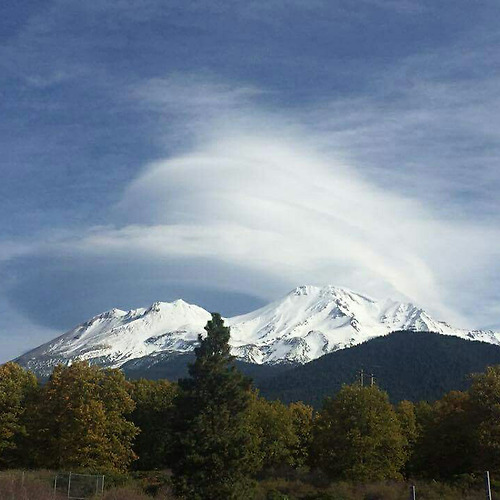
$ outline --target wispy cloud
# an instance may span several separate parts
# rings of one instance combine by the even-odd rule
[[[171,128],[190,137],[184,152],[168,156],[144,167],[139,175],[132,181],[113,210],[108,225],[49,241],[37,253],[93,262],[127,262],[140,274],[141,267],[155,263],[165,285],[183,283],[206,289],[251,294],[266,300],[300,283],[344,285],[379,297],[390,296],[416,301],[437,316],[464,325],[492,324],[496,305],[488,281],[497,270],[500,244],[500,232],[497,225],[476,222],[473,217],[450,218],[450,214],[433,208],[428,193],[413,197],[399,184],[388,187],[392,172],[374,182],[373,172],[381,169],[392,139],[424,127],[415,144],[396,143],[393,154],[415,154],[421,144],[430,141],[426,128],[444,109],[414,109],[410,102],[394,104],[389,115],[368,100],[358,107],[353,100],[338,101],[316,112],[316,124],[309,124],[310,114],[269,113],[261,107],[266,94],[253,89],[186,76],[185,84],[179,74],[171,80],[151,81],[133,95],[146,107],[154,105],[172,121]],[[430,186],[439,177],[423,167],[421,174]],[[446,95],[455,115],[461,99]],[[415,179],[405,163],[400,180]],[[485,297],[482,302],[470,308],[473,295]],[[357,153],[350,158],[345,152],[351,150]],[[411,162],[423,161],[417,154]],[[172,262],[183,272],[173,271]]]
[[[499,298],[490,284],[497,273],[498,245],[500,241],[497,162],[499,158],[498,114],[500,103],[496,91],[500,79],[493,73],[456,75],[464,61],[479,57],[482,45],[460,55],[460,48],[447,54],[446,64],[441,64],[443,53],[420,55],[381,74],[371,96],[339,98],[310,110],[281,114],[262,111],[262,101],[269,97],[254,90],[199,85],[194,104],[220,102],[220,106],[193,106],[188,93],[170,93],[168,98],[176,107],[195,111],[187,121],[196,121],[195,138],[188,153],[151,165],[130,187],[120,205],[125,215],[133,213],[138,226],[150,223],[158,227],[192,224],[196,227],[211,227],[212,234],[231,234],[231,228],[257,229],[266,236],[239,235],[229,239],[240,242],[249,253],[219,249],[215,252],[222,258],[252,262],[251,255],[263,255],[260,267],[273,274],[290,277],[290,282],[317,281],[339,282],[378,294],[397,293],[423,304],[441,316],[454,317],[466,323],[494,324],[495,305]],[[258,241],[269,243],[270,235],[280,239],[265,252]],[[157,100],[165,104],[158,87]],[[215,221],[226,224],[214,230]],[[276,248],[286,249],[284,259]],[[178,248],[190,248],[182,242]]]
[[[500,84],[500,73],[492,68],[492,61],[499,61],[499,56],[482,43],[475,47],[458,47],[415,56],[374,75],[370,93],[325,101],[320,106],[306,111],[304,121],[323,135],[323,148],[334,151],[348,162],[355,165],[377,185],[427,202],[444,217],[474,219],[475,224],[498,222],[500,211],[498,165],[500,158],[500,100],[497,90]]]
[[[79,227],[66,227],[64,234],[51,232],[20,241],[4,241],[0,246],[2,307],[17,329],[17,308],[28,323],[67,326],[109,306],[130,307],[189,291],[188,299],[248,294],[257,302],[271,299],[300,283],[333,283],[381,297],[391,296],[414,300],[437,316],[463,325],[499,327],[500,177],[500,120],[498,35],[490,29],[480,30],[471,23],[462,41],[424,49],[410,37],[404,51],[390,50],[383,44],[374,54],[375,64],[365,55],[367,40],[381,41],[382,31],[374,28],[366,39],[357,37],[361,23],[373,28],[371,15],[393,15],[419,33],[420,13],[430,22],[432,4],[417,1],[363,0],[375,9],[359,9],[350,2],[252,2],[239,2],[229,11],[225,2],[147,2],[140,5],[126,0],[112,3],[55,2],[54,9],[33,17],[2,51],[5,73],[17,76],[39,96],[30,103],[31,109],[71,106],[62,121],[62,135],[46,164],[58,160],[68,179],[61,192],[74,185],[76,169],[87,172],[88,190],[70,194],[97,207],[94,213],[101,226],[91,228],[79,219]],[[122,43],[140,33],[137,24],[163,16],[171,32],[158,22],[149,42],[146,36],[121,61],[115,57],[123,48]],[[117,175],[102,158],[117,153],[133,163]],[[25,162],[35,172],[37,151],[47,151],[47,127]],[[95,91],[89,112],[75,116],[76,103],[85,101]],[[57,98],[45,100],[51,88],[70,82],[79,90],[63,88]],[[292,11],[300,37],[277,13]],[[66,29],[84,11],[80,35]],[[92,151],[68,174],[67,166],[84,151]],[[217,59],[213,50],[238,45]],[[64,126],[77,120],[89,122],[81,129]],[[179,7],[193,16],[169,16]],[[108,22],[127,27],[109,33]],[[158,47],[175,47],[170,59]],[[26,153],[29,128],[19,149]],[[74,137],[86,140],[73,150]],[[60,211],[68,211],[66,199],[61,199]],[[194,54],[192,62],[184,64],[184,57]],[[136,71],[120,71],[136,63]],[[102,105],[108,106],[106,115],[98,113]],[[201,46],[209,38],[215,45]],[[259,50],[246,50],[254,42]],[[113,114],[114,122],[101,122]]]

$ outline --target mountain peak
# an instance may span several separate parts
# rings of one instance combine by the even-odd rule
[[[347,297],[354,300],[362,299],[371,302],[376,302],[373,298],[358,293],[344,287],[340,287],[332,285],[317,286],[313,285],[303,285],[295,288],[288,293],[287,296],[305,296],[328,297],[336,298],[341,297]]]
[[[303,285],[297,287],[281,298],[255,311],[225,320],[231,328],[231,344],[233,354],[244,361],[269,364],[286,362],[305,363],[330,352],[350,347],[397,330],[428,331],[496,344],[500,344],[500,333],[462,330],[433,319],[422,309],[412,304],[392,300],[378,301],[345,288],[329,285],[323,286]],[[132,360],[163,359],[192,351],[197,344],[198,335],[204,333],[204,327],[212,315],[204,309],[180,299],[171,302],[155,302],[147,309],[137,309],[126,312],[119,309],[113,309],[95,317],[54,340],[18,358],[20,364],[39,372],[48,374],[56,363],[68,363],[74,359],[84,359],[112,367],[118,367]]]
[[[167,302],[157,301],[152,304],[147,310],[146,308],[145,314],[154,313],[159,313],[163,312],[168,313],[181,312],[188,309],[199,309],[199,306],[194,305],[187,302],[182,299],[178,299],[172,302]]]

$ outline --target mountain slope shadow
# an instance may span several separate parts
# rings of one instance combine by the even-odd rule
[[[334,352],[291,370],[262,381],[258,384],[262,395],[270,399],[278,399],[288,402],[300,400],[318,407],[326,396],[332,396],[344,384],[360,380],[359,371],[364,369],[364,383],[370,383],[370,376],[373,372],[376,383],[390,394],[391,401],[396,402],[405,399],[414,401],[439,399],[442,395],[451,390],[464,390],[469,386],[471,373],[480,372],[490,365],[500,364],[500,346],[427,332],[399,331],[386,336],[376,338],[354,347]]]

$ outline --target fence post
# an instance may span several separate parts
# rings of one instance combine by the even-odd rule
[[[56,474],[54,481],[54,493],[53,497],[54,499],[56,498],[57,484],[58,474]]]
[[[410,486],[410,500],[416,500],[416,489],[415,485],[411,485],[413,486]]]
[[[489,471],[486,471],[485,474],[484,478],[485,482],[486,498],[488,500],[492,500],[491,491],[490,475]]]
[[[71,486],[71,478],[72,474],[70,471],[68,481],[68,489],[67,496],[68,500],[70,498]]]

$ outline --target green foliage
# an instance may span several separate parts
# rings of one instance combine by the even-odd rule
[[[388,399],[388,395],[377,387],[361,387],[357,384],[343,387],[333,399],[327,399],[314,424],[314,439],[313,443],[314,463],[322,469],[333,479],[345,479],[363,481],[397,478],[405,460],[405,442],[397,416]]]
[[[204,338],[200,335],[199,339],[200,345],[195,349],[196,360],[189,368],[190,377],[179,381],[179,393],[176,399],[176,416],[175,420],[176,442],[172,464],[177,491],[191,500],[233,499],[250,498],[251,483],[250,474],[254,472],[258,463],[257,442],[251,430],[248,414],[251,398],[251,382],[233,367],[229,344],[230,330],[224,325],[220,315],[214,313],[205,328],[207,333]]]
[[[485,373],[474,375],[472,385],[469,391],[470,403],[470,418],[469,422],[473,425],[476,432],[476,443],[478,447],[476,458],[476,470],[490,470],[500,474],[500,366],[488,367]]]
[[[279,401],[275,401],[271,402],[259,397],[255,396],[250,409],[250,424],[258,439],[259,445],[261,469],[268,473],[284,466],[289,466],[291,467],[295,465],[295,455],[299,445],[299,440],[297,435],[292,413],[289,408]]]
[[[478,452],[475,427],[471,421],[470,400],[468,393],[453,391],[446,395],[440,400],[434,403],[429,411],[421,413],[420,434],[416,442],[413,460],[413,469],[420,475],[435,478],[449,478],[455,475],[474,471],[474,462]]]
[[[464,392],[452,391],[433,403],[401,401],[394,409],[385,392],[376,387],[345,386],[314,415],[311,407],[301,403],[286,404],[263,399],[234,365],[229,349],[229,331],[218,314],[213,316],[195,354],[195,361],[190,367],[190,377],[179,382],[138,380],[129,384],[120,371],[102,369],[79,361],[68,367],[57,366],[47,385],[40,387],[33,375],[12,363],[0,366],[0,464],[3,468],[36,467],[105,473],[110,498],[144,498],[143,493],[173,499],[172,484],[182,498],[191,500],[234,499],[398,499],[407,497],[408,485],[400,481],[401,477],[439,479],[448,483],[417,481],[419,499],[479,498],[483,470],[490,469],[493,479],[500,478],[500,365],[472,377],[471,388]],[[14,499],[24,491],[15,474],[3,482],[0,473],[0,490]],[[140,456],[135,469],[158,469],[129,473],[135,452]],[[26,481],[34,495],[36,488],[27,474]],[[170,464],[175,477],[166,469]],[[261,481],[255,490],[256,477]],[[141,433],[134,444],[139,427]]]
[[[310,449],[312,441],[313,417],[313,408],[301,402],[298,402],[289,404],[289,410],[291,413],[294,432],[297,437],[297,442],[292,454],[295,466],[300,467],[306,465],[308,462]]]
[[[404,471],[406,476],[411,475],[412,471],[411,466],[413,462],[413,452],[419,433],[417,422],[417,417],[415,409],[415,405],[411,402],[406,400],[400,402],[395,408],[397,417],[400,424],[401,431],[405,441],[405,451],[406,461]]]
[[[6,363],[0,367],[0,468],[18,466],[23,451],[18,448],[26,436],[25,414],[29,399],[33,397],[38,387],[36,378],[32,373],[28,372],[15,363]]]
[[[139,458],[134,464],[135,469],[144,470],[158,469],[167,466],[167,457],[171,453],[172,443],[172,435],[173,401],[177,391],[177,386],[165,380],[152,381],[143,379],[132,382],[131,388],[131,396],[135,403],[135,409],[129,418],[141,431],[135,440],[134,451]]]
[[[408,447],[412,448],[418,436],[417,419],[415,411],[415,406],[412,402],[404,400],[399,403],[396,407],[396,412],[401,428],[401,430],[406,440]]]
[[[119,370],[103,369],[89,365],[85,362],[76,362],[69,367],[57,366],[47,384],[43,387],[32,423],[32,437],[36,444],[36,462],[38,466],[57,469],[88,470],[118,472],[126,470],[135,456],[132,450],[132,442],[138,431],[134,424],[126,419],[126,415],[132,412],[135,405],[129,394],[129,384]]]

